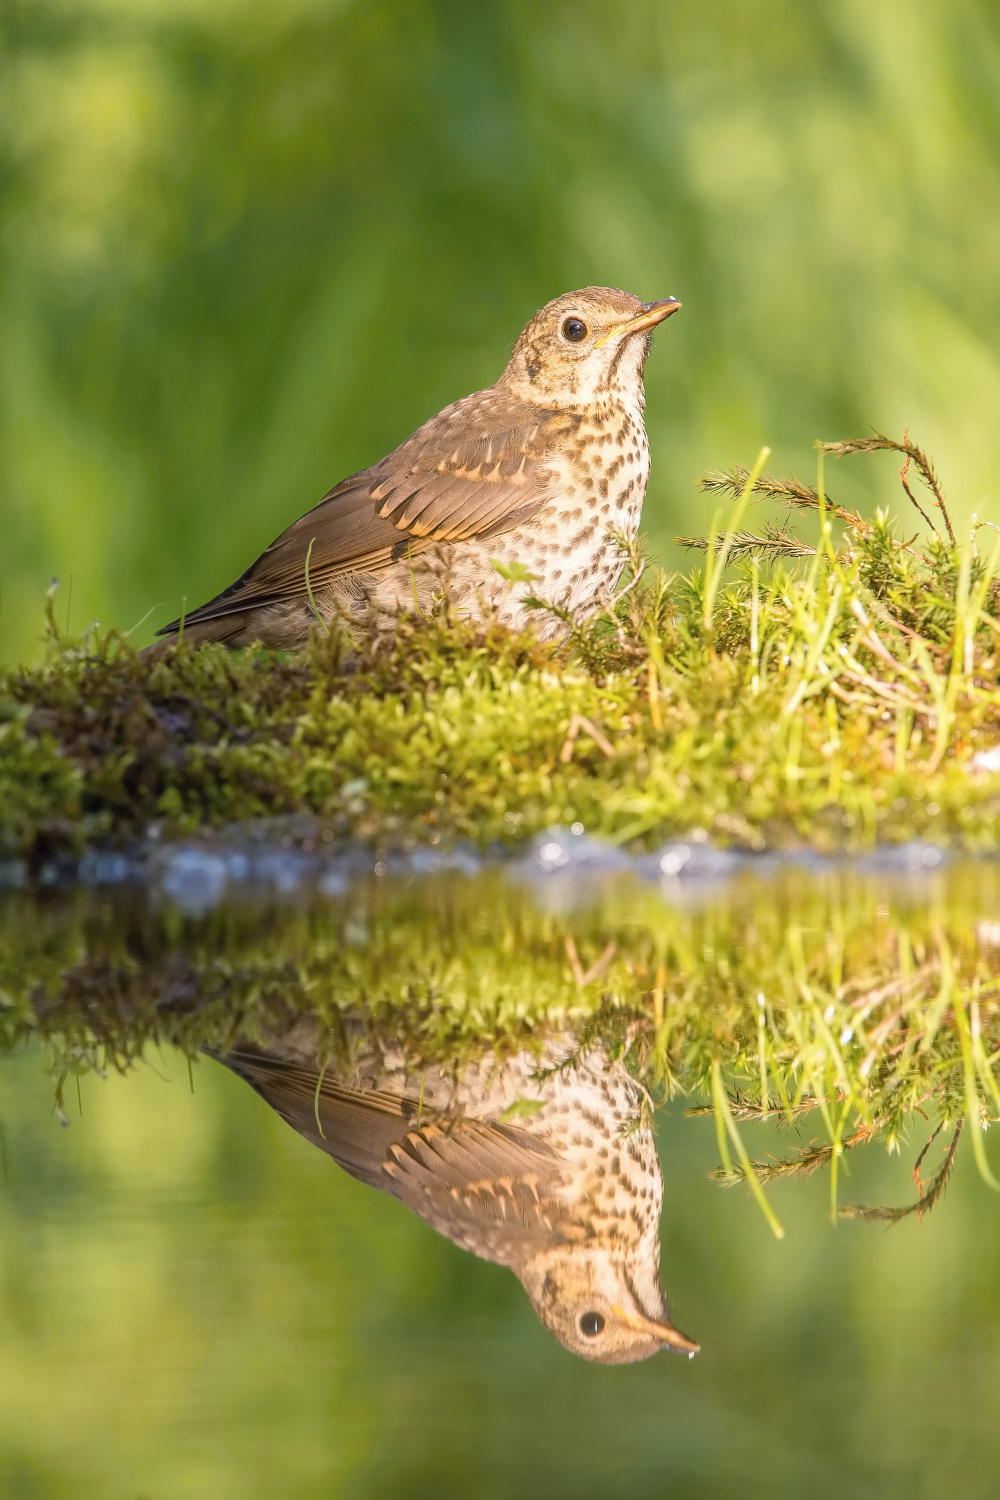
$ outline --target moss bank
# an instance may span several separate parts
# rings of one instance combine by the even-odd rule
[[[838,454],[895,446],[904,453],[904,485],[930,535],[919,542],[882,511],[869,520],[839,509],[818,488],[758,473],[709,476],[705,488],[736,497],[727,529],[690,543],[704,551],[703,564],[687,577],[657,573],[632,551],[631,584],[589,621],[566,620],[567,638],[559,645],[456,617],[443,597],[430,617],[389,620],[378,640],[356,641],[343,629],[322,633],[298,657],[180,645],[158,658],[141,655],[117,632],[67,639],[55,626],[51,601],[45,662],[0,676],[0,858],[26,861],[34,869],[95,842],[127,846],[154,825],[167,837],[231,821],[292,812],[313,814],[334,832],[384,842],[454,837],[514,841],[555,822],[575,823],[615,843],[649,845],[697,826],[721,841],[756,849],[799,843],[826,850],[922,836],[990,850],[1000,845],[1000,757],[987,754],[1000,738],[1000,707],[995,528],[955,539],[931,465],[915,446],[876,439],[830,446]],[[814,545],[773,524],[756,531],[744,525],[750,501],[762,494],[819,517],[820,536]],[[926,479],[927,501],[915,496],[909,466]]]

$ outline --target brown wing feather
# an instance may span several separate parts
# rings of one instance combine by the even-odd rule
[[[379,463],[340,482],[316,507],[289,527],[231,587],[187,616],[184,623],[194,625],[306,595],[305,567],[308,555],[310,584],[314,592],[351,573],[378,574],[403,556],[415,556],[439,542],[469,540],[480,534],[503,532],[507,516],[517,525],[535,515],[550,495],[555,480],[552,452],[581,419],[571,414],[542,411],[514,400],[495,386],[448,407]],[[161,635],[177,632],[179,621],[161,629]]]
[[[352,1089],[331,1074],[243,1045],[218,1059],[247,1081],[297,1132],[324,1151],[353,1176],[398,1198],[445,1236],[486,1258],[511,1263],[528,1250],[557,1239],[555,1194],[562,1180],[560,1161],[551,1148],[516,1127],[500,1121],[457,1120],[436,1123],[419,1120],[419,1101],[371,1089]]]
[[[383,1167],[393,1181],[388,1189],[444,1235],[484,1258],[514,1264],[529,1252],[558,1241],[564,1212],[556,1195],[563,1179],[556,1154],[531,1137],[502,1123],[458,1120],[446,1128],[431,1123],[408,1131],[404,1140],[390,1146],[391,1158]]]

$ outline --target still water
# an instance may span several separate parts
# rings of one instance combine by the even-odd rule
[[[490,864],[468,853],[364,854],[296,837],[153,852],[141,866],[90,863],[73,883],[0,894],[0,1096],[5,1164],[0,1217],[0,1492],[5,1497],[588,1496],[995,1495],[1000,1398],[1000,1205],[995,1093],[1000,1025],[1000,867],[916,847],[855,865],[740,863],[693,843],[629,862],[562,832],[541,839],[526,858]]]

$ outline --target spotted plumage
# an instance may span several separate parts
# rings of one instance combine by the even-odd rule
[[[598,1045],[581,1054],[570,1041],[550,1042],[541,1056],[517,1055],[501,1065],[490,1051],[452,1077],[433,1066],[411,1074],[397,1048],[360,1045],[350,1073],[318,1066],[312,1022],[261,1048],[242,1043],[220,1059],[252,1085],[291,1126],[359,1179],[394,1196],[463,1249],[515,1271],[542,1322],[567,1348],[587,1359],[608,1363],[634,1362],[667,1347],[691,1355],[698,1347],[671,1325],[659,1281],[659,1224],[662,1205],[662,1180],[644,1092]]]
[[[652,329],[681,305],[674,299],[645,304],[624,290],[589,288],[554,299],[527,323],[497,384],[447,406],[383,460],[339,483],[316,507],[286,530],[235,583],[184,619],[188,641],[220,640],[235,648],[257,640],[276,649],[304,644],[315,621],[314,608],[327,620],[339,613],[363,620],[428,604],[443,585],[456,608],[474,613],[487,606],[512,626],[525,623],[524,599],[537,595],[579,616],[598,607],[618,581],[625,558],[612,532],[635,535],[650,469],[644,421],[643,373]],[[170,642],[182,627],[176,620],[159,633]],[[554,616],[540,623],[542,633],[560,628]]]

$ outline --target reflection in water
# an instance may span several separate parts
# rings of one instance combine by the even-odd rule
[[[287,890],[289,866],[251,850],[260,883],[206,911],[160,886],[12,893],[0,898],[0,1266],[0,1494],[99,1500],[115,1495],[267,1500],[273,1495],[618,1495],[624,1473],[636,1494],[797,1495],[993,1497],[1000,1341],[1000,1199],[979,1180],[1000,1167],[1000,863],[956,860],[916,875],[870,865],[740,871],[710,886],[673,869],[662,887],[624,873],[580,883],[560,871],[363,875]],[[645,1098],[676,1102],[658,1121],[671,1211],[663,1222],[667,1281],[713,1349],[709,1363],[660,1359],[612,1373],[570,1358],[509,1303],[519,1289],[470,1260],[442,1275],[451,1248],[393,1203],[325,1171],[246,1089],[212,1061],[186,1072],[202,1051],[226,1060],[308,1139],[464,1247],[515,1270],[554,1335],[589,1359],[634,1359],[670,1343],[657,1273],[660,1183]],[[755,1182],[788,1232],[779,1251],[743,1191],[721,1194],[705,1177]],[[889,1234],[858,1223],[830,1227],[846,1213],[902,1222]],[[73,1128],[53,1127],[53,1091]]]
[[[566,1348],[586,1359],[615,1364],[639,1361],[667,1348],[693,1357],[699,1346],[671,1325],[659,1281],[659,1225],[663,1189],[646,1093],[598,1043],[582,1052],[569,1041],[548,1044],[538,1057],[523,1052],[500,1064],[491,1051],[450,1077],[435,1065],[417,1074],[408,1072],[399,1049],[369,1044],[350,1073],[320,1067],[310,1035],[315,1028],[301,1026],[265,1051],[244,1042],[219,1059],[247,1081],[291,1126],[359,1180],[392,1194],[461,1248],[515,1271],[543,1324]]]
[[[685,1098],[715,1120],[720,1160],[715,1177],[750,1186],[776,1234],[783,1232],[767,1196],[772,1185],[828,1169],[830,1218],[920,1219],[941,1199],[963,1138],[984,1181],[993,1182],[985,1130],[1000,1121],[1000,952],[996,940],[1000,864],[967,860],[929,869],[923,849],[917,876],[896,864],[737,873],[713,886],[684,884],[674,869],[662,890],[626,871],[570,880],[564,870],[513,877],[508,869],[324,879],[292,894],[264,855],[255,853],[261,886],[197,916],[164,891],[77,892],[0,900],[0,1052],[31,1036],[51,1046],[58,1106],[74,1074],[130,1068],[153,1043],[209,1052],[247,1080],[287,1122],[361,1180],[395,1196],[456,1244],[515,1271],[544,1325],[567,1347],[589,1360],[625,1363],[667,1348],[691,1354],[697,1347],[669,1324],[658,1278],[661,1179],[650,1130],[649,1098]],[[894,1151],[912,1139],[918,1194],[903,1188],[904,1202],[847,1202],[846,1169],[862,1147],[880,1140]],[[787,1129],[776,1155],[757,1153],[753,1134],[779,1120]]]

